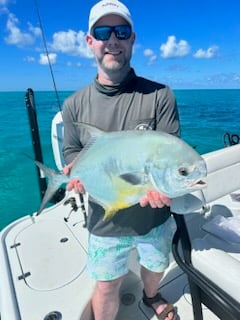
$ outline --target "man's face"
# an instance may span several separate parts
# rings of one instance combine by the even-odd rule
[[[130,38],[126,40],[120,40],[115,36],[114,32],[112,32],[109,39],[104,41],[100,40],[96,40],[92,35],[87,35],[87,42],[95,57],[99,68],[100,68],[106,72],[109,71],[118,71],[125,67],[125,66],[129,67],[132,53],[132,49],[135,39],[135,35],[132,31]],[[124,25],[128,24],[122,17],[115,15],[107,15],[98,20],[94,27],[105,26],[115,26]]]

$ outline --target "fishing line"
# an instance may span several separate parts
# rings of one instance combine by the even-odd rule
[[[39,8],[37,0],[34,0],[37,14],[39,25],[41,32],[43,42],[46,54],[48,60],[48,64],[49,66],[52,79],[57,101],[59,110],[61,113],[62,111],[61,105],[57,88],[54,75],[52,66],[50,58],[45,35],[43,27],[42,20],[40,14]]]

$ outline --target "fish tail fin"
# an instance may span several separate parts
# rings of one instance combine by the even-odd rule
[[[47,178],[48,178],[48,184],[47,189],[41,203],[40,207],[37,212],[37,215],[39,215],[43,210],[49,201],[51,200],[55,193],[60,187],[63,183],[68,181],[68,178],[64,174],[57,172],[56,171],[52,169],[47,167],[41,163],[37,161],[35,161],[36,164]]]

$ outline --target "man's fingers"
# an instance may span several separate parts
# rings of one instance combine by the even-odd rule
[[[69,175],[72,167],[73,166],[73,162],[65,166],[62,170],[65,175]]]
[[[71,191],[74,187],[74,181],[70,181],[67,185],[67,187],[66,187],[68,191]]]
[[[70,170],[66,165],[62,170],[64,174],[65,175],[69,175]]]
[[[149,202],[147,197],[142,197],[144,198],[140,199],[140,203],[139,201],[141,207],[146,207],[144,206],[148,205]]]
[[[140,205],[143,207],[144,207],[148,204],[153,208],[161,208],[166,205],[169,206],[171,205],[172,200],[155,190],[148,190],[146,196],[141,199],[140,201]]]
[[[85,190],[82,184],[79,179],[75,178],[74,178],[69,182],[68,183],[66,187],[67,191],[69,191],[73,190],[77,193],[84,193],[85,191]],[[68,164],[70,165],[65,166],[62,170],[65,175],[69,175],[72,167],[73,165],[73,163]]]
[[[76,193],[83,192],[84,189],[82,184],[81,183],[78,179],[72,179],[67,185],[67,187],[66,187],[68,191],[71,191],[73,188]]]

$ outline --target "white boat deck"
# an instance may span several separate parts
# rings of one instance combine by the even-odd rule
[[[2,320],[43,320],[58,319],[50,316],[58,312],[62,315],[59,319],[68,320],[93,320],[88,310],[88,303],[95,283],[88,277],[85,271],[87,256],[87,231],[83,226],[84,220],[80,209],[70,215],[68,222],[64,221],[71,210],[70,205],[62,205],[66,198],[62,202],[44,211],[41,215],[33,217],[26,217],[7,227],[1,234],[1,243],[3,247],[0,251],[4,256],[0,256],[1,267],[0,281],[2,285],[0,304]],[[121,306],[116,320],[137,320],[156,319],[151,309],[143,305],[141,301],[142,293],[142,285],[139,275],[139,266],[136,262],[135,252],[133,251],[130,261],[130,270],[120,290],[120,296]],[[163,296],[177,307],[179,319],[192,320],[193,316],[187,279],[173,259],[160,286],[160,290]],[[208,310],[204,308],[205,320],[211,320],[219,319]],[[195,218],[199,220],[196,213]],[[3,280],[9,278],[8,282]],[[77,196],[74,194],[68,196]]]

